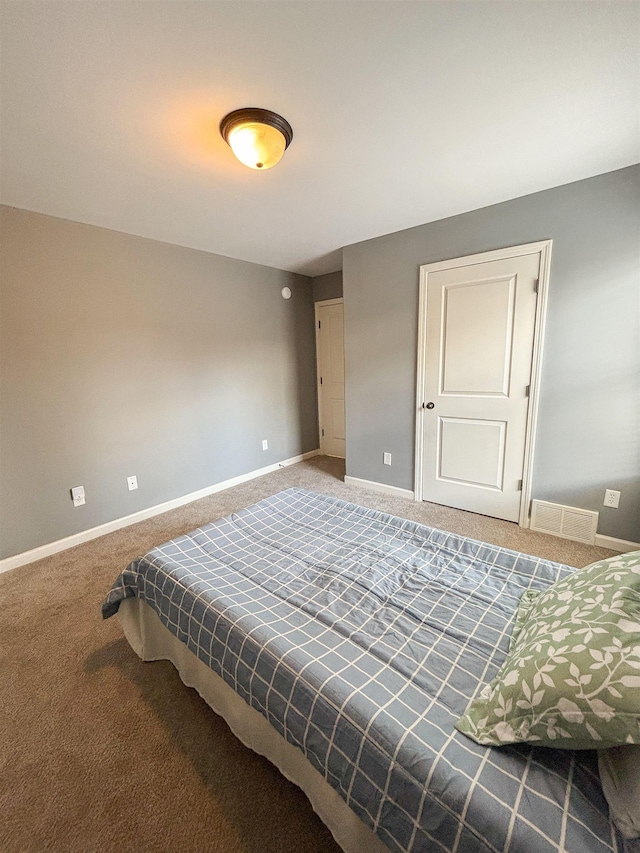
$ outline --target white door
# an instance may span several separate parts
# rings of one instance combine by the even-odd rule
[[[322,454],[336,457],[345,458],[344,342],[344,316],[342,299],[316,303],[316,341],[317,351],[320,448]]]
[[[507,520],[519,521],[537,302],[537,285],[540,274],[541,253],[537,253],[431,271],[426,274],[426,343],[422,408],[422,499]]]

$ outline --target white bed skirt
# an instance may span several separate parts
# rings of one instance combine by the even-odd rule
[[[118,614],[126,637],[135,652],[143,661],[170,660],[176,668],[184,684],[195,689],[209,706],[226,721],[232,731],[243,744],[271,761],[284,776],[303,790],[314,809],[345,853],[389,853],[388,849],[348,807],[339,795],[307,760],[301,751],[287,742],[267,721],[262,715],[238,696],[230,686],[203,663],[181,642],[166,629],[150,606],[138,598],[128,598],[121,602]]]

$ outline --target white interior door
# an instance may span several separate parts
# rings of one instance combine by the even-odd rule
[[[344,318],[343,301],[339,299],[316,303],[316,339],[317,349],[320,450],[322,454],[345,458],[345,419],[344,368]]]
[[[536,317],[537,285],[540,274],[541,253],[537,253],[426,272],[426,325],[422,425],[422,499],[511,521],[519,521]]]

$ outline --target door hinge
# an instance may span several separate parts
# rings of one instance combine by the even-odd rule
[[[319,319],[318,324],[318,329],[321,329],[321,322]]]
[[[538,278],[534,280],[534,293],[536,293],[537,294],[539,290],[539,280]]]
[[[324,429],[322,429],[321,432],[321,433],[324,438],[325,433]]]
[[[323,382],[323,378],[321,377],[320,377],[320,383],[322,386]]]
[[[525,396],[528,397],[530,396],[530,385],[526,385],[528,386],[525,386]]]
[[[524,480],[520,479],[517,484],[517,487],[516,491],[522,491],[523,487],[523,481]]]

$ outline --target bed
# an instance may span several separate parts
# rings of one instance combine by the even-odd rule
[[[119,613],[129,642],[143,659],[172,659],[185,683],[195,687],[247,745],[265,755],[302,788],[345,852],[379,853],[609,853],[626,849],[610,818],[598,777],[596,753],[517,745],[489,748],[476,744],[453,727],[480,687],[496,675],[507,652],[518,602],[526,590],[543,589],[574,570],[569,567],[441,531],[301,489],[290,489],[152,550],[123,570],[103,603],[103,617]]]

